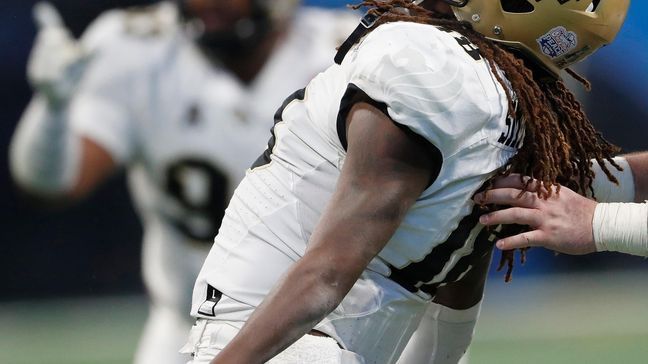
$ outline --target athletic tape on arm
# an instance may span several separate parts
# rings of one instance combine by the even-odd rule
[[[648,203],[599,203],[595,210],[593,221],[593,231],[594,241],[596,245],[597,251],[615,251],[635,255],[648,257]]]
[[[54,111],[48,108],[46,100],[40,96],[36,96],[29,105],[18,126],[10,146],[10,167],[13,177],[20,186],[31,192],[42,194],[59,194],[71,190],[77,178],[79,161],[79,140],[68,128],[64,109]]]

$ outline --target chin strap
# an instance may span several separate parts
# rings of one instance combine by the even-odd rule
[[[348,38],[344,42],[339,48],[335,56],[334,60],[336,64],[341,64],[349,51],[350,51],[354,44],[356,44],[361,38],[367,34],[368,30],[372,28],[380,17],[385,13],[385,10],[376,9],[373,11],[368,11],[363,17],[358,25]]]
[[[336,64],[341,64],[346,56],[353,46],[355,44],[363,37],[367,34],[368,30],[372,28],[380,17],[386,12],[386,10],[380,9],[374,9],[369,11],[364,15],[359,24],[351,34],[338,49],[334,59]],[[451,6],[458,7],[462,7],[466,6],[469,0],[441,0]],[[425,0],[412,0],[413,4],[419,5]]]

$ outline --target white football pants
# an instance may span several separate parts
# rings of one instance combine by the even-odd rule
[[[309,335],[305,335],[291,346],[269,361],[268,364],[302,364],[306,363],[319,364],[364,364],[363,358],[354,353],[340,348],[332,338]],[[208,364],[233,338],[238,333],[239,328],[228,322],[199,319],[193,327],[186,345],[182,348],[181,353],[192,354],[193,358],[186,364]]]

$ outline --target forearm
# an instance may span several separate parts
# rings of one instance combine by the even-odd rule
[[[648,199],[648,152],[640,152],[638,153],[629,154],[624,156],[628,163],[632,171],[634,182],[635,195],[634,202],[642,202]]]
[[[304,256],[288,270],[286,274],[250,318],[239,333],[215,359],[212,363],[262,363],[271,358],[305,334],[337,307],[372,259],[382,250],[396,230],[407,212],[425,188],[430,179],[430,171],[434,170],[426,146],[414,141],[382,113],[369,105],[357,104],[351,112],[348,130],[349,146],[346,159],[335,190],[310,239]]]
[[[17,127],[10,146],[10,167],[13,177],[20,186],[30,192],[47,196],[59,195],[67,192],[73,187],[77,174],[79,162],[79,140],[68,128],[65,108],[57,109],[52,109],[44,98],[36,96],[29,105]]]
[[[597,251],[615,251],[640,256],[648,257],[648,203],[599,203],[596,207],[592,223],[593,238]]]
[[[310,240],[305,255],[291,268],[249,319],[237,336],[219,355],[213,363],[262,363],[273,357],[308,332],[338,306],[371,260],[384,246],[396,229],[415,197],[403,195],[403,190],[395,186],[387,187],[378,183],[373,185],[350,183],[343,177],[338,187]]]
[[[597,162],[594,162],[593,168],[595,175],[593,186],[596,199],[600,202],[641,202],[648,199],[648,151],[624,155],[614,158],[617,163],[624,169],[619,171],[607,161],[605,163],[606,167],[615,177],[618,180],[619,184],[612,183]]]
[[[623,186],[618,187],[633,190],[634,203],[612,203],[615,202],[632,202],[632,200],[610,201],[610,203],[601,203],[596,206],[593,221],[593,236],[597,251],[615,251],[640,256],[648,256],[648,206],[645,202],[648,198],[648,152],[639,152],[622,156],[630,170],[624,172],[632,176],[631,183],[625,183],[633,187]],[[627,181],[629,176],[625,176]]]
[[[259,363],[267,361],[305,334],[337,307],[356,281],[368,263],[382,247],[393,233],[401,219],[403,208],[389,203],[380,208],[376,206],[376,191],[342,187],[337,191],[311,238],[305,255],[287,273],[254,313],[234,340],[219,355],[213,363]],[[395,202],[400,200],[388,198]]]
[[[337,307],[350,288],[339,286],[333,273],[329,274],[325,273],[328,268],[315,266],[307,259],[302,259],[288,272],[272,292],[256,310],[233,341],[216,357],[213,363],[264,363],[285,349],[308,332],[319,322]]]

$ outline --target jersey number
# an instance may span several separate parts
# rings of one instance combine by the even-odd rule
[[[460,33],[459,32],[442,27],[438,27],[439,29],[452,35],[460,46],[464,49],[468,55],[476,61],[478,61],[482,59],[480,52],[478,47],[472,43],[469,39]]]
[[[521,116],[519,114],[518,103],[518,99],[514,97],[513,100],[514,115],[509,115],[506,120],[507,130],[501,134],[497,142],[506,146],[515,148],[519,149],[523,140],[524,136],[524,130],[522,130]]]
[[[511,236],[521,232],[522,227],[518,225],[501,225],[494,228],[486,228],[479,224],[479,217],[486,212],[476,205],[470,214],[463,218],[445,242],[437,246],[422,260],[411,264],[401,269],[392,267],[391,279],[403,287],[412,292],[422,291],[434,296],[438,288],[443,285],[460,280],[471,268],[491,251],[497,239],[506,236]],[[453,259],[453,255],[467,246],[472,246],[471,252],[466,255],[459,254]],[[448,269],[444,276],[444,269]]]
[[[227,176],[210,164],[202,160],[189,158],[178,161],[171,165],[167,172],[166,186],[169,193],[183,208],[182,216],[171,219],[174,226],[187,237],[202,242],[211,243],[220,227],[227,201],[228,181]]]

